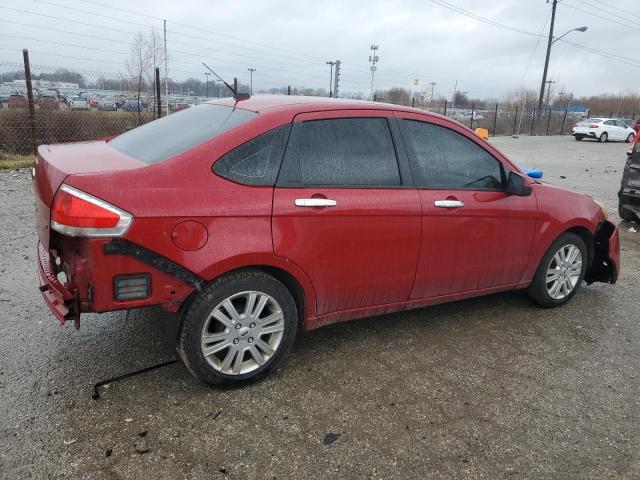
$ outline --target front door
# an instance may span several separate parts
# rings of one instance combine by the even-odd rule
[[[401,171],[386,112],[364,110],[323,112],[305,114],[296,116],[282,167],[274,193],[272,230],[275,254],[294,263],[308,275],[313,285],[317,300],[316,315],[404,301],[409,298],[415,274],[420,248],[421,210],[419,194],[407,184]]]
[[[408,151],[415,183],[418,189],[422,206],[422,244],[416,279],[411,298],[418,299],[473,291],[515,284],[521,279],[529,260],[529,255],[537,214],[537,203],[534,196],[520,197],[504,193],[509,164],[497,158],[499,154],[477,137],[445,119],[433,119],[427,122],[418,114],[400,114],[399,123]]]

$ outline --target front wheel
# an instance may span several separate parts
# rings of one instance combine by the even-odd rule
[[[583,137],[579,135],[575,135],[575,140],[578,141],[582,141]]]
[[[633,134],[629,134],[625,141],[626,143],[630,143],[634,140],[632,139],[636,136]]]
[[[603,132],[599,138],[599,142],[607,142],[608,140],[608,136],[607,132]]]
[[[587,250],[584,242],[578,235],[568,232],[561,235],[549,248],[540,263],[533,280],[528,289],[529,296],[540,305],[546,307],[557,307],[567,302],[575,293],[579,287],[585,275],[587,264]]]
[[[278,280],[260,271],[242,271],[223,276],[210,284],[196,296],[184,313],[178,337],[177,351],[184,364],[195,377],[209,385],[237,384],[249,381],[263,375],[273,368],[287,355],[295,339],[298,321],[296,305],[290,291]]]

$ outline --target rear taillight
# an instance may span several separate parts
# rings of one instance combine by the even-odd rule
[[[599,128],[599,125],[595,124],[591,124],[590,126],[589,124],[589,128]]]
[[[63,184],[58,191],[55,196],[51,210],[51,228],[56,231],[65,235],[76,237],[110,237],[121,236],[127,231],[133,220],[132,215],[100,199],[67,185]]]

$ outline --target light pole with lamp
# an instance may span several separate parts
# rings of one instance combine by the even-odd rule
[[[572,29],[568,31],[559,37],[555,38],[553,37],[553,33],[555,18],[555,14],[558,0],[553,0],[551,21],[545,62],[540,90],[538,106],[538,110],[541,110],[543,105],[544,99],[545,87],[547,83],[547,75],[551,49],[552,45],[559,40],[573,31],[584,32],[589,28],[585,26]]]
[[[332,97],[332,93],[333,73],[333,66],[334,66],[336,62],[332,61],[326,61],[325,63],[328,65],[330,65],[330,80],[329,97]]]
[[[211,75],[211,73],[209,72],[205,72],[206,80],[206,86],[205,97],[209,98],[209,75]]]

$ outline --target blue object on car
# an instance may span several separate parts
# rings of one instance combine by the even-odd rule
[[[523,172],[528,176],[535,179],[539,179],[543,177],[543,171],[541,170],[529,168],[522,168]]]

